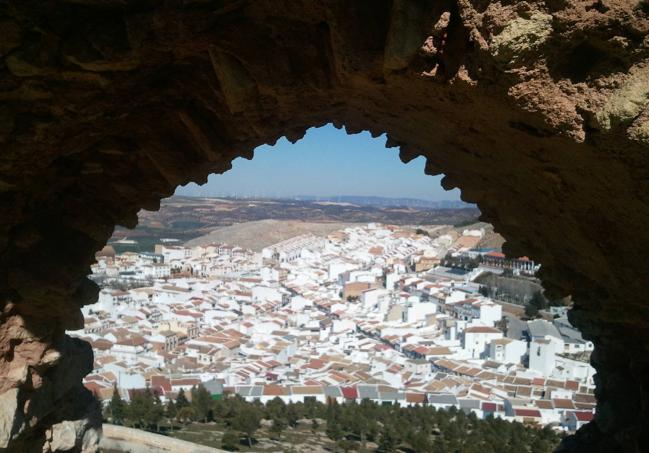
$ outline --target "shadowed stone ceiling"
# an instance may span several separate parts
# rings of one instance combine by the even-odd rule
[[[0,451],[93,451],[101,419],[80,379],[93,368],[90,346],[63,333],[83,326],[79,307],[95,300],[98,288],[86,278],[95,253],[103,246],[117,224],[135,227],[139,209],[153,209],[180,184],[205,181],[209,173],[226,171],[237,156],[252,157],[253,148],[284,136],[297,141],[307,128],[331,122],[353,132],[388,133],[388,146],[399,146],[403,161],[425,155],[427,174],[445,173],[444,187],[461,187],[464,200],[477,203],[487,220],[507,239],[506,253],[530,256],[543,264],[541,277],[552,296],[572,295],[575,302],[570,318],[596,346],[592,361],[598,372],[597,419],[563,444],[565,451],[643,451],[649,443],[649,312],[645,295],[649,280],[649,37],[648,2],[555,0],[540,2],[445,0],[288,1],[132,0],[0,1],[0,292],[3,310],[0,333]]]

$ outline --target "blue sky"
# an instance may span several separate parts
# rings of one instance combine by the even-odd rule
[[[440,185],[441,176],[429,176],[424,174],[424,158],[420,157],[404,165],[398,158],[398,148],[385,148],[386,136],[372,138],[368,132],[351,135],[330,125],[310,129],[303,139],[294,144],[282,137],[274,146],[263,145],[256,149],[254,158],[250,161],[240,158],[236,159],[231,170],[221,175],[211,174],[207,183],[201,186],[192,183],[178,188],[176,193],[180,195],[214,196],[290,197],[300,195],[331,196],[340,195],[351,195],[416,198],[430,200],[460,200],[460,190],[445,191]]]

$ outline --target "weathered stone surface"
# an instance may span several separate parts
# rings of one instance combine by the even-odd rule
[[[9,446],[11,439],[13,430],[13,426],[18,413],[18,388],[11,388],[0,395],[0,448],[5,448]]]
[[[45,422],[55,423],[53,443],[62,451],[71,429],[75,429],[75,436],[80,436],[73,446],[83,446],[83,439],[87,432],[90,444],[86,450],[91,451],[97,443],[92,441],[92,431],[98,430],[101,422],[98,404],[81,384],[81,379],[92,369],[93,353],[88,343],[64,335],[63,330],[42,319],[35,320],[18,315],[16,305],[6,304],[0,327],[0,449],[7,448],[18,451],[43,450]],[[62,425],[55,420],[75,420],[71,425]],[[77,421],[79,414],[88,414]]]
[[[65,337],[64,330],[83,325],[79,307],[94,300],[98,289],[86,279],[94,252],[101,249],[116,224],[135,226],[139,208],[153,209],[180,184],[204,181],[210,172],[226,172],[235,156],[251,157],[253,148],[284,136],[295,142],[309,127],[331,122],[352,132],[388,133],[388,146],[400,146],[404,162],[424,154],[427,173],[445,173],[444,187],[461,186],[464,200],[475,202],[506,239],[507,253],[529,255],[543,264],[542,277],[552,295],[573,294],[572,320],[597,347],[592,361],[598,371],[598,412],[595,421],[564,445],[570,451],[643,451],[649,443],[649,310],[644,295],[648,283],[649,165],[646,69],[649,64],[649,9],[645,3],[621,0],[494,2],[479,0],[235,1],[5,0],[0,1],[0,144],[0,294],[4,309],[0,331],[0,394],[18,391],[18,405],[3,416],[17,420],[0,435],[14,451],[48,448],[48,428],[67,420],[82,420],[84,411],[76,405],[59,412],[60,402],[80,391],[79,380],[90,368],[92,352]]]
[[[77,384],[72,390],[59,401],[56,413],[57,419],[61,421],[46,429],[42,441],[42,450],[46,452],[66,452],[97,453],[101,432],[101,408],[90,392]]]
[[[536,11],[530,14],[529,17],[519,17],[508,23],[500,33],[494,36],[490,44],[491,52],[497,61],[507,64],[514,63],[519,59],[524,58],[530,54],[534,56],[540,47],[552,35],[552,15]]]
[[[635,119],[645,108],[649,103],[649,65],[632,68],[625,80],[622,81],[620,85],[608,98],[600,110],[596,114],[596,118],[599,126],[603,129],[608,130],[616,123],[628,123]]]
[[[106,424],[100,446],[105,451],[122,451],[132,453],[169,453],[173,452],[192,453],[224,453],[227,451],[205,446],[174,438],[153,433],[121,426]]]
[[[49,447],[53,452],[60,451],[68,451],[73,449],[78,444],[77,433],[77,422],[67,421],[63,421],[52,426],[51,430],[52,432],[52,437],[50,441]]]

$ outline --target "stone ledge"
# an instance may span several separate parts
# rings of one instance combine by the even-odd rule
[[[227,451],[204,446],[193,443],[131,428],[109,424],[103,424],[103,434],[100,444],[100,451],[105,452],[155,453],[227,453]]]

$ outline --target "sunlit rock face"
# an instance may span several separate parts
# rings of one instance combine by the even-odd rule
[[[445,173],[444,186],[462,188],[464,199],[478,204],[484,215],[507,239],[506,253],[530,256],[543,264],[542,279],[553,296],[572,294],[576,304],[570,319],[597,345],[592,364],[599,370],[597,419],[564,444],[566,451],[645,451],[649,442],[649,311],[645,294],[649,278],[649,8],[648,2],[559,0],[526,2],[379,0],[353,1],[68,0],[64,2],[0,1],[0,291],[3,307],[0,329],[0,449],[15,451],[93,451],[100,420],[80,380],[92,368],[91,348],[64,335],[64,330],[81,328],[80,306],[94,302],[98,289],[86,279],[94,252],[102,248],[116,224],[135,226],[138,209],[153,209],[180,184],[205,181],[209,173],[226,171],[235,156],[252,157],[252,148],[284,136],[297,141],[308,127],[334,122],[352,132],[388,133],[390,146],[400,146],[404,162],[424,154],[428,174]]]

